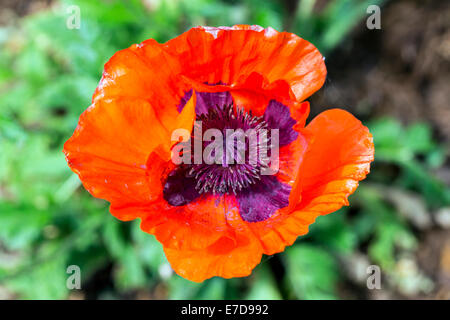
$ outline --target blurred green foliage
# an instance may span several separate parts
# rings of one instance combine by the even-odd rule
[[[399,207],[380,191],[380,185],[415,192],[429,210],[450,205],[449,190],[430,173],[441,165],[445,158],[444,150],[432,140],[430,128],[424,123],[405,128],[393,119],[381,119],[368,124],[375,138],[377,158],[370,177],[351,199],[352,207],[318,220],[308,234],[278,257],[265,257],[251,277],[244,279],[212,279],[198,285],[172,274],[159,243],[154,238],[140,231],[138,222],[122,223],[107,214],[107,203],[93,198],[81,187],[78,179],[68,168],[61,151],[63,142],[72,134],[79,116],[90,103],[90,98],[101,76],[103,65],[116,51],[149,38],[165,41],[194,25],[230,25],[239,23],[254,24],[282,29],[287,27],[314,43],[325,53],[333,49],[366,13],[365,7],[382,1],[334,0],[319,12],[312,11],[314,0],[302,0],[295,13],[289,12],[281,1],[241,1],[183,0],[123,1],[62,0],[49,9],[21,19],[16,24],[0,28],[0,284],[18,297],[28,299],[52,299],[67,298],[70,293],[66,288],[66,267],[72,264],[79,265],[82,271],[82,288],[88,286],[85,297],[116,298],[143,291],[153,298],[192,299],[272,299],[289,298],[312,299],[334,299],[339,297],[337,287],[344,277],[340,262],[366,246],[371,261],[391,271],[394,278],[397,253],[416,250],[417,241],[407,220],[398,213]],[[81,29],[66,29],[67,7],[72,4],[81,6]],[[100,274],[112,275],[101,285],[92,283]]]

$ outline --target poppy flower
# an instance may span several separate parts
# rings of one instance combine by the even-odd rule
[[[93,97],[91,106],[81,115],[74,135],[63,145],[68,165],[80,178],[84,186],[93,196],[110,201],[110,214],[123,221],[141,218],[141,230],[154,235],[163,246],[165,254],[173,269],[182,277],[198,282],[214,276],[226,278],[248,276],[264,254],[271,255],[282,251],[300,236],[308,233],[308,227],[319,216],[333,212],[348,204],[348,196],[354,192],[360,180],[364,179],[374,158],[374,148],[371,133],[355,117],[342,109],[331,109],[320,114],[305,126],[310,104],[304,101],[324,84],[326,73],[323,57],[311,43],[293,34],[255,26],[240,25],[231,27],[196,27],[163,44],[151,39],[116,53],[105,65],[103,75]],[[278,129],[278,158],[265,163],[244,161],[233,165],[208,163],[175,164],[172,157],[181,140],[173,141],[172,134],[176,129],[184,129],[191,134],[195,129],[195,121],[202,121],[204,128],[215,128],[223,131],[227,128]],[[278,170],[272,175],[263,175],[261,171],[276,164]]]

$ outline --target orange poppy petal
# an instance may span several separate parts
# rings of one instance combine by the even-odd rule
[[[160,180],[163,166],[152,161],[152,166],[147,165],[149,155],[162,143],[169,140],[168,133],[159,122],[152,107],[148,102],[138,99],[131,100],[119,99],[111,100],[107,99],[97,101],[86,110],[80,117],[79,123],[73,135],[64,145],[64,152],[70,168],[78,174],[85,187],[93,196],[107,200],[117,206],[122,206],[135,203],[145,204],[155,202],[162,192],[162,184]]]
[[[267,80],[266,86],[278,81],[285,81],[293,93],[296,101],[303,101],[323,85],[326,75],[326,68],[321,54],[311,43],[291,33],[283,32],[278,32],[271,28],[264,29],[257,26],[241,26],[229,28],[223,27],[218,28],[204,27],[196,27],[169,41],[165,45],[165,50],[171,55],[177,57],[181,64],[183,75],[199,83],[207,83],[211,84],[222,83],[235,87],[246,82],[249,77],[253,77],[258,74]],[[251,79],[250,84],[256,81]]]
[[[262,255],[262,249],[261,244],[248,228],[240,216],[236,207],[234,206],[226,213],[226,222],[229,228],[227,232],[222,234],[212,243],[208,247],[197,250],[185,250],[177,248],[164,247],[164,251],[169,262],[176,273],[185,278],[197,282],[201,282],[211,277],[216,276],[227,278],[248,276],[256,265],[260,262]]]
[[[141,229],[144,231],[154,235],[165,247],[181,250],[194,250],[203,249],[209,246],[229,231],[229,226],[226,219],[226,205],[224,200],[216,196],[208,196],[199,198],[184,206],[170,206],[166,201],[162,201],[156,205],[145,209],[147,213],[141,224]]]
[[[173,124],[173,118],[178,115],[177,106],[186,90],[191,89],[180,79],[180,69],[175,58],[165,53],[161,45],[154,40],[147,40],[140,44],[136,44],[126,49],[116,52],[105,65],[102,78],[93,96],[93,101],[110,98],[136,98],[151,101],[157,116],[163,125]]]
[[[332,109],[319,114],[301,133],[308,139],[308,145],[298,172],[296,180],[297,188],[292,190],[290,200],[294,205],[280,210],[269,219],[249,225],[261,241],[265,254],[273,254],[284,250],[285,246],[292,244],[298,236],[306,234],[309,226],[320,215],[331,213],[348,204],[347,197],[356,190],[359,181],[364,179],[370,170],[370,164],[374,158],[374,148],[372,136],[366,127],[350,113],[339,109]]]
[[[293,187],[301,164],[308,146],[308,141],[304,134],[299,134],[296,140],[289,144],[280,148],[279,151],[279,166],[277,176],[279,180]]]
[[[105,65],[102,78],[93,96],[93,101],[106,98],[127,97],[144,99],[153,103],[157,116],[163,125],[170,124],[177,112],[177,107],[185,93],[193,88],[199,91],[220,91],[231,90],[234,98],[237,103],[253,110],[258,115],[264,113],[260,106],[265,106],[271,98],[276,98],[280,101],[287,99],[302,101],[320,88],[325,81],[326,70],[323,58],[319,52],[313,45],[293,34],[285,32],[278,32],[270,28],[266,29],[256,26],[241,25],[230,28],[217,28],[201,27],[193,28],[164,44],[160,44],[151,39],[117,52]],[[206,84],[225,84],[212,86]]]
[[[370,164],[374,159],[374,150],[373,139],[367,127],[347,111],[339,109],[331,109],[320,114],[305,128],[304,133],[312,138],[308,150],[299,172],[303,191],[302,206],[321,195],[332,192],[342,192],[346,197],[354,191],[360,180],[364,179],[370,168]]]

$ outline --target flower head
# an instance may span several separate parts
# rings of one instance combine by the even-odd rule
[[[249,275],[264,254],[270,255],[282,251],[300,236],[308,233],[308,227],[319,216],[333,212],[349,203],[347,199],[369,171],[374,155],[372,137],[367,128],[345,110],[333,109],[323,112],[305,126],[310,104],[303,101],[323,85],[326,75],[323,57],[313,45],[293,34],[254,26],[239,25],[229,28],[196,27],[161,45],[152,39],[118,52],[106,63],[102,78],[93,96],[92,104],[81,116],[74,134],[65,144],[64,152],[71,169],[78,174],[85,188],[94,196],[111,202],[110,211],[118,219],[126,221],[141,218],[141,230],[154,235],[162,244],[173,269],[182,276],[193,281],[201,281],[214,276],[228,278]],[[177,136],[174,140],[174,133],[181,129],[189,134]],[[218,136],[227,137],[219,141]]]

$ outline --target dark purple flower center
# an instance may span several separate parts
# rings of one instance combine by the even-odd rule
[[[267,133],[269,128],[263,117],[257,117],[238,108],[231,104],[220,107],[211,108],[205,113],[199,115],[191,138],[192,150],[199,137],[194,134],[198,132],[207,132],[211,129],[219,130],[221,141],[207,141],[201,140],[203,161],[195,165],[194,155],[191,156],[191,163],[188,167],[188,177],[194,178],[196,182],[195,188],[200,194],[210,192],[214,194],[225,194],[238,192],[261,180],[261,170],[268,168],[269,163],[268,158],[261,157],[262,151],[270,148],[270,137]],[[213,142],[218,142],[218,148],[213,148]],[[252,138],[249,133],[255,134]]]
[[[179,165],[168,177],[165,182],[163,194],[164,198],[171,206],[184,206],[204,194],[234,194],[238,200],[240,213],[243,219],[250,222],[262,221],[268,218],[278,209],[287,206],[290,190],[290,186],[283,184],[273,175],[267,175],[267,170],[270,165],[273,147],[275,143],[281,147],[290,143],[296,139],[298,134],[291,128],[296,122],[292,119],[288,108],[275,100],[270,101],[263,116],[257,117],[234,105],[230,92],[208,93],[197,92],[196,120],[190,140],[184,144],[191,146],[190,162]],[[183,97],[179,107],[180,112],[192,94],[192,90]],[[213,129],[222,136],[223,140],[218,139],[216,135],[211,135],[210,139],[205,139],[206,134]],[[201,150],[201,158],[198,162],[196,148]],[[274,128],[277,132],[278,140],[271,134]]]

